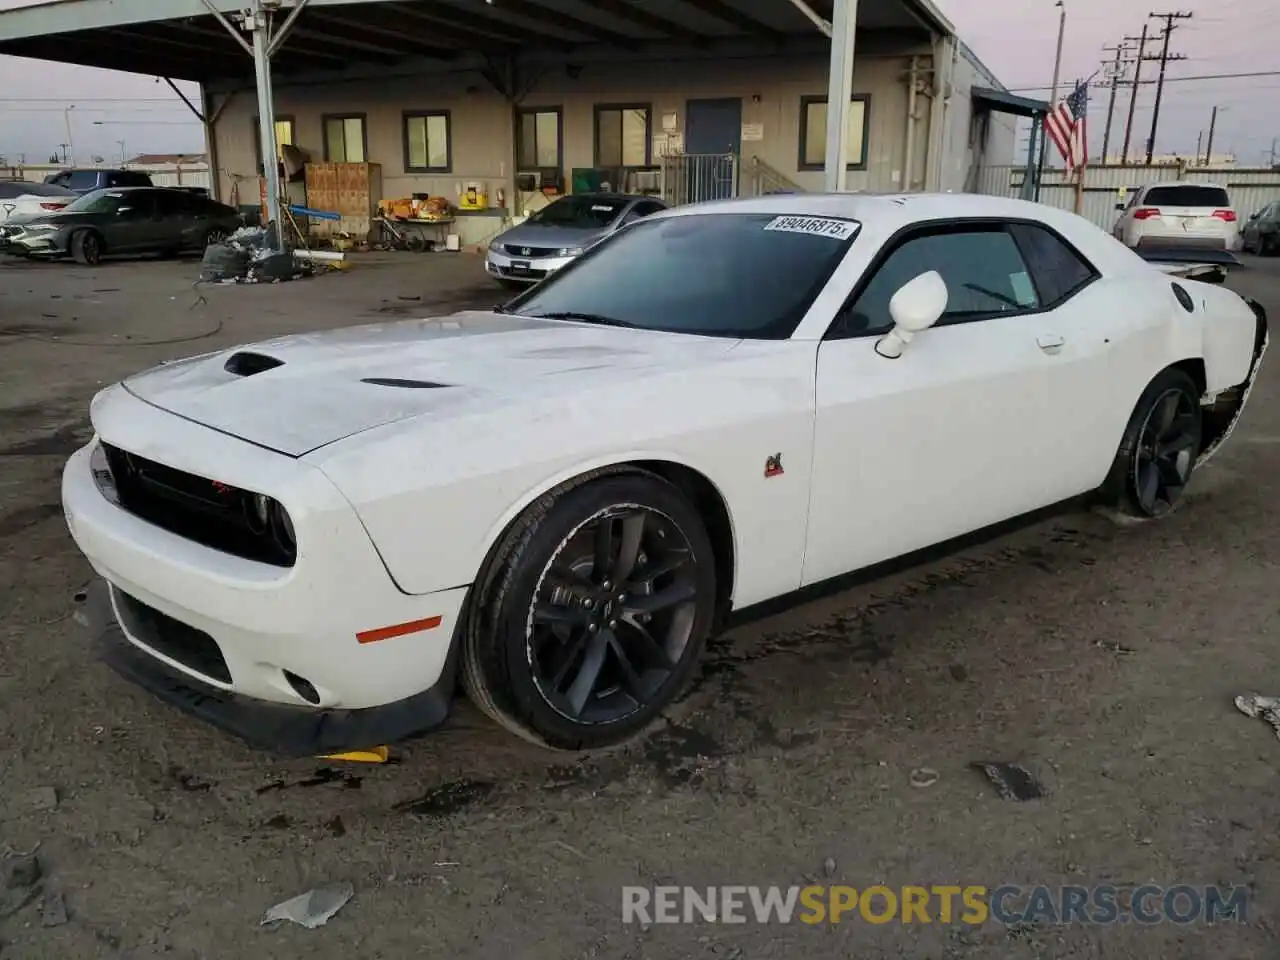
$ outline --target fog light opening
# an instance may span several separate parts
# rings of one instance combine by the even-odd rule
[[[287,670],[282,670],[283,674],[294,691],[304,700],[314,705],[318,705],[320,701],[320,695],[314,686],[306,679]]]

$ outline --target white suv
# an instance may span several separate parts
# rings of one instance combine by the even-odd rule
[[[1183,247],[1223,249],[1236,252],[1240,247],[1239,222],[1224,185],[1201,182],[1168,182],[1147,185],[1134,192],[1128,204],[1119,203],[1116,208],[1123,211],[1113,230],[1113,235],[1131,249]]]

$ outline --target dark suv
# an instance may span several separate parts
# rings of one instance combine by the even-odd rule
[[[58,185],[82,195],[99,189],[125,187],[149,187],[153,186],[150,176],[144,172],[119,169],[76,169],[72,168],[51,174],[45,178],[45,183]]]

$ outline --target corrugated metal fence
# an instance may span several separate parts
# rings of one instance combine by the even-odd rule
[[[1200,181],[1226,185],[1235,208],[1242,219],[1280,198],[1280,170],[1260,168],[1203,169],[1161,165],[1157,166],[1095,167],[1086,169],[1082,215],[1100,227],[1110,231],[1119,215],[1115,204],[1128,199],[1120,194],[1123,187],[1132,190],[1151,182]],[[976,193],[1017,198],[1021,196],[1025,172],[1023,167],[994,166],[980,170]],[[1061,170],[1046,170],[1041,184],[1040,202],[1069,211],[1075,209],[1076,184]]]
[[[173,186],[210,187],[211,179],[207,163],[192,164],[129,164],[126,169],[148,173],[156,186]],[[37,165],[0,165],[0,180],[24,180],[30,182],[42,182],[49,175],[64,169],[61,165],[41,164]]]

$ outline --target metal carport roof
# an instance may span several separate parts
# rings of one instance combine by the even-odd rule
[[[729,41],[754,40],[786,48],[798,40],[811,42],[819,34],[805,8],[829,23],[835,0],[472,0],[310,0],[272,61],[277,76],[341,69],[363,63],[389,64],[406,60],[454,63],[467,56],[540,52],[568,54],[592,47],[634,50],[659,44],[710,49]],[[244,0],[51,0],[0,13],[0,53],[207,83],[251,78],[252,64],[211,11],[233,15],[252,5]],[[857,17],[859,30],[896,30],[951,35],[951,25],[928,0],[860,0]],[[295,4],[280,3],[281,17]]]

